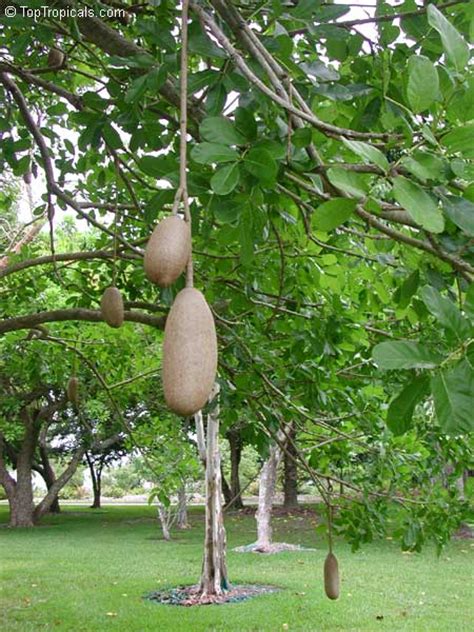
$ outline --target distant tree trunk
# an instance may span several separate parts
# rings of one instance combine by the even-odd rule
[[[164,540],[169,541],[171,540],[170,529],[170,508],[166,508],[160,503],[158,506],[158,515],[162,530],[163,538]]]
[[[468,476],[467,471],[468,470],[464,470],[461,476],[456,479],[456,486],[458,491],[459,497],[460,500],[464,500],[466,499],[465,488]]]
[[[231,473],[230,487],[231,491],[231,498],[228,506],[237,509],[241,509],[244,507],[241,495],[241,490],[239,474],[239,469],[241,458],[243,443],[239,429],[235,428],[231,428],[226,435],[229,442],[230,451]]]
[[[213,410],[208,415],[206,445],[199,437],[204,437],[201,414],[196,415],[196,421],[198,442],[201,458],[205,459],[206,475],[205,485],[206,489],[205,539],[202,571],[199,589],[201,600],[206,601],[220,595],[229,588],[226,561],[226,535],[223,520],[223,512],[221,490],[221,471],[220,454],[218,441],[219,431],[219,408],[217,402]],[[214,390],[215,397],[218,397],[218,384]]]
[[[221,477],[222,491],[224,498],[226,508],[230,505],[232,498],[232,493],[230,488],[224,475],[222,463],[221,466]]]
[[[47,488],[49,491],[56,480],[56,475],[52,467],[48,456],[47,449],[45,445],[40,445],[39,451],[40,453],[42,468],[41,474],[45,482]],[[60,509],[59,500],[57,496],[56,496],[53,501],[50,508],[50,513],[58,514],[61,510]]]
[[[295,443],[296,439],[296,428],[294,423],[288,424],[287,435],[288,439],[284,456],[284,508],[288,510],[294,509],[298,507],[298,490],[297,463],[296,459],[297,455]]]
[[[277,444],[273,444],[270,449],[270,453],[261,470],[259,484],[259,492],[258,509],[256,513],[257,529],[257,540],[255,545],[255,549],[261,552],[267,551],[270,547],[272,543],[272,535],[271,518],[273,502],[277,479],[277,470],[283,453]]]
[[[188,522],[187,507],[186,486],[184,482],[181,486],[178,491],[178,496],[177,519],[177,529],[187,529],[189,526]]]
[[[101,478],[103,466],[103,459],[101,458],[98,466],[96,471],[94,461],[87,451],[86,453],[86,458],[90,472],[93,492],[93,502],[90,508],[95,509],[101,508]]]

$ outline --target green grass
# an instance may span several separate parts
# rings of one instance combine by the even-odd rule
[[[161,540],[153,509],[146,507],[108,507],[100,511],[67,507],[61,516],[47,518],[39,528],[27,530],[0,529],[0,628],[3,632],[53,630],[95,632],[105,630],[177,632],[226,630],[253,631],[303,630],[308,631],[430,631],[456,632],[473,629],[472,559],[473,545],[468,541],[453,542],[438,559],[431,548],[420,554],[403,554],[396,543],[388,540],[375,543],[354,554],[342,543],[336,546],[342,575],[342,596],[336,603],[325,598],[322,583],[322,566],[326,552],[324,542],[318,542],[310,520],[299,518],[279,518],[275,520],[275,539],[316,547],[316,552],[290,553],[268,556],[228,552],[228,565],[232,582],[276,584],[283,589],[280,593],[261,596],[243,603],[189,608],[159,605],[142,599],[143,594],[163,587],[195,582],[199,576],[203,534],[201,509],[192,511],[192,530],[176,534],[175,542],[167,543]],[[254,541],[255,523],[252,517],[229,516],[226,520],[229,548]],[[0,507],[0,521],[7,521],[6,507]]]

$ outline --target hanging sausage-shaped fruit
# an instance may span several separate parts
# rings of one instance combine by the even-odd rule
[[[157,224],[149,240],[145,250],[144,265],[146,275],[150,281],[162,287],[167,287],[175,282],[185,269],[190,256],[191,248],[191,236],[189,224],[176,213],[163,219]]]
[[[178,293],[166,321],[163,349],[163,386],[166,403],[171,410],[179,415],[188,416],[195,413],[205,406],[214,384],[217,366],[217,346],[215,326],[212,313],[202,293],[195,288],[187,287]]]
[[[76,376],[72,376],[69,380],[67,386],[67,395],[68,399],[73,405],[73,406],[77,408],[79,404],[79,381]]]
[[[104,292],[101,299],[101,313],[103,318],[108,325],[113,328],[120,328],[124,320],[124,305],[122,295],[116,286],[109,286]]]
[[[338,562],[336,556],[331,552],[329,552],[325,560],[324,567],[324,580],[325,592],[328,598],[332,600],[335,600],[339,598],[340,590],[340,586]]]

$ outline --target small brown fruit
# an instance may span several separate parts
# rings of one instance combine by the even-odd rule
[[[69,380],[67,387],[67,395],[69,400],[73,405],[77,407],[79,403],[79,381],[77,377],[73,376]]]
[[[338,562],[336,556],[332,553],[328,553],[324,565],[324,577],[325,591],[328,598],[334,600],[339,599],[340,590],[339,577]]]
[[[215,381],[217,366],[217,341],[214,320],[208,305],[202,293],[194,288],[186,288],[178,293],[166,320],[163,348],[163,384],[165,400],[169,408],[177,414],[184,416],[192,415],[201,409],[207,402]]]
[[[104,320],[110,327],[119,328],[123,324],[124,318],[124,307],[122,295],[116,287],[112,286],[106,289],[101,300],[101,313]]]
[[[180,275],[184,271],[190,255],[191,247],[190,229],[188,223],[176,215],[171,215],[160,221],[152,233],[145,250],[144,262],[145,272],[149,280],[164,288],[171,285]]]
[[[64,53],[60,49],[56,48],[51,48],[49,52],[47,61],[49,68],[58,69],[64,65],[65,57]]]
[[[30,185],[32,182],[32,175],[31,171],[28,171],[23,174],[23,180],[25,184]]]

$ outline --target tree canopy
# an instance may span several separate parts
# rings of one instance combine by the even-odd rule
[[[469,59],[474,7],[463,1],[427,4],[378,2],[368,18],[346,19],[351,5],[308,0],[263,2],[191,1],[189,29],[189,183],[196,285],[204,291],[218,326],[222,424],[225,429],[244,419],[246,439],[263,453],[284,421],[295,420],[304,450],[299,452],[299,465],[319,485],[346,483],[358,497],[341,498],[340,527],[355,545],[371,539],[389,517],[385,499],[395,497],[408,510],[400,531],[405,547],[419,547],[428,536],[443,543],[462,512],[462,504],[439,484],[429,485],[448,462],[456,463],[453,479],[467,463],[467,435],[473,429],[474,381],[474,183],[474,81]],[[145,279],[142,252],[156,222],[170,211],[179,179],[179,5],[165,0],[141,4],[107,2],[86,4],[70,0],[41,3],[51,10],[29,15],[11,0],[0,3],[18,7],[16,17],[2,17],[0,40],[0,162],[18,178],[31,179],[43,197],[34,212],[37,224],[49,223],[49,237],[28,242],[18,254],[10,243],[0,268],[1,349],[23,342],[28,330],[65,341],[73,329],[84,370],[92,381],[103,375],[108,386],[160,366],[161,331],[168,308],[184,281],[159,291]],[[126,328],[108,334],[100,323],[99,298],[113,279],[124,295]],[[72,211],[79,233],[68,237],[59,230],[61,211]],[[87,347],[99,337],[106,348],[106,364]],[[119,406],[124,409],[128,391],[118,389]],[[52,65],[49,52],[57,49],[62,53]],[[422,496],[409,499],[414,485]],[[9,203],[1,192],[2,214]],[[439,519],[451,511],[452,521]]]

